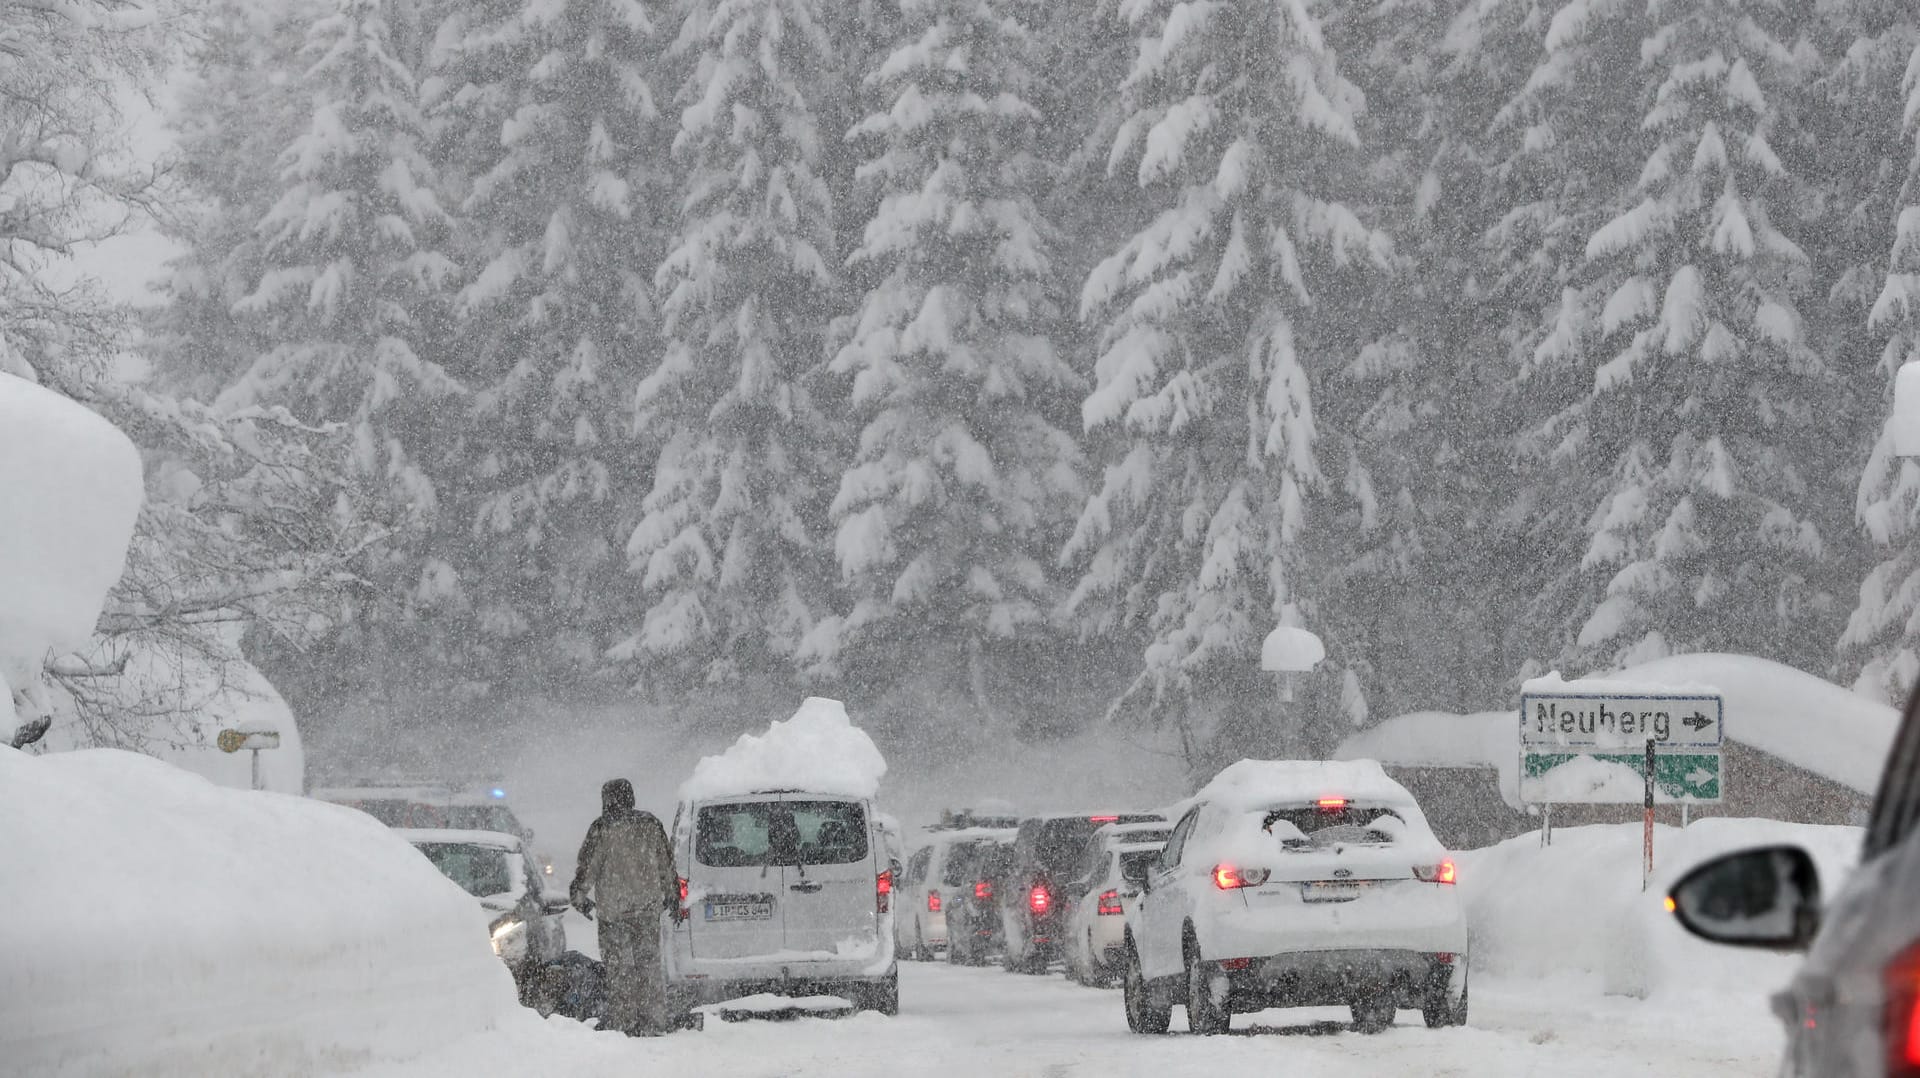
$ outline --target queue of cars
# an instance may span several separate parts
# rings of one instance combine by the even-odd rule
[[[1139,1033],[1165,1033],[1176,1005],[1185,1008],[1189,1029],[1202,1035],[1227,1032],[1235,1015],[1274,1007],[1347,1006],[1357,1030],[1374,1033],[1392,1025],[1400,1009],[1417,1009],[1429,1027],[1464,1025],[1468,1009],[1468,939],[1453,866],[1411,794],[1372,762],[1243,761],[1227,768],[1196,795],[1168,812],[1054,814],[1023,819],[1015,830],[939,830],[909,859],[908,885],[921,907],[901,920],[901,953],[926,958],[942,948],[954,964],[981,964],[996,951],[1008,971],[1045,974],[1059,961],[1074,979],[1093,985],[1120,984],[1129,1027]]]

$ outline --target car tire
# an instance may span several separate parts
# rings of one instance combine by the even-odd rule
[[[860,1009],[871,1011],[887,1017],[896,1017],[899,1013],[898,970],[897,965],[882,982],[868,987],[862,996]]]
[[[1466,978],[1466,970],[1461,968],[1462,981],[1460,995],[1457,1001],[1450,999],[1444,988],[1430,989],[1422,1002],[1422,1015],[1427,1027],[1434,1029],[1467,1025],[1469,984]]]
[[[1390,990],[1382,990],[1374,994],[1357,999],[1351,1005],[1354,1031],[1364,1034],[1377,1034],[1391,1027],[1396,1020],[1398,1000]]]
[[[1194,941],[1190,940],[1186,949],[1187,984],[1186,1007],[1190,1031],[1196,1035],[1213,1036],[1229,1032],[1231,1025],[1231,1012],[1215,1003],[1210,983],[1210,975]]]
[[[1129,945],[1123,983],[1123,1001],[1129,1029],[1136,1034],[1159,1035],[1167,1033],[1170,1026],[1172,1006],[1145,978],[1134,950]]]
[[[924,935],[924,928],[916,917],[915,928],[915,944],[911,956],[914,961],[930,961],[931,954],[925,942]]]

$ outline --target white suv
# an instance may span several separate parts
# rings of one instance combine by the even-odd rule
[[[1125,965],[1125,913],[1138,902],[1139,891],[1135,883],[1158,856],[1169,834],[1169,826],[1159,823],[1103,826],[1088,842],[1088,851],[1074,880],[1064,887],[1068,909],[1065,939],[1065,954],[1068,976],[1088,986],[1112,987]]]
[[[1143,893],[1127,927],[1126,1011],[1130,1028],[1142,1033],[1165,1033],[1174,1003],[1184,1003],[1192,1031],[1207,1034],[1226,1032],[1232,1015],[1274,1007],[1349,1005],[1359,1031],[1376,1032],[1392,1024],[1400,1007],[1420,1008],[1429,1027],[1465,1024],[1467,1009],[1467,930],[1454,884],[1455,871],[1411,795],[1373,762],[1240,761],[1224,770],[1189,803],[1159,856],[1139,880]]]
[[[670,983],[682,1006],[697,1006],[764,992],[790,996],[832,995],[847,998],[854,1006],[890,1015],[899,1009],[892,904],[900,867],[890,859],[887,841],[870,803],[861,798],[796,791],[771,791],[690,802],[679,807],[673,837],[683,905],[672,932]]]

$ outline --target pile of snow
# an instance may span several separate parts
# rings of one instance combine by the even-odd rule
[[[49,649],[76,650],[89,641],[108,591],[120,576],[144,492],[141,456],[126,436],[106,420],[72,400],[13,375],[0,372],[0,734],[8,741],[16,726],[10,693],[33,685]]]
[[[1663,898],[1674,882],[1690,868],[1723,852],[1760,845],[1797,844],[1814,854],[1826,896],[1834,894],[1856,861],[1862,834],[1859,828],[1710,817],[1682,828],[1656,827],[1654,877],[1642,891],[1643,832],[1640,823],[1554,829],[1552,846],[1542,848],[1536,831],[1484,849],[1458,853],[1459,887],[1467,912],[1475,971],[1501,976],[1584,979],[1609,992],[1640,996],[1763,995],[1783,985],[1798,965],[1799,957],[1709,944],[1686,933],[1664,909]]]
[[[366,1060],[409,1056],[488,1029],[519,1011],[511,978],[493,953],[470,898],[402,840],[362,813],[301,798],[226,789],[152,758],[111,749],[38,756],[0,747],[0,893],[8,899],[0,921],[0,1056],[10,1074],[236,1075],[309,1073]]]
[[[871,738],[852,723],[841,701],[810,696],[789,719],[772,722],[764,735],[744,734],[721,755],[703,757],[680,790],[681,801],[695,801],[774,789],[799,789],[807,792],[873,798],[888,766]]]
[[[1347,761],[1241,760],[1222,769],[1193,799],[1217,803],[1231,811],[1249,811],[1287,804],[1301,804],[1328,797],[1397,805],[1412,805],[1413,799],[1406,789],[1389,777],[1377,760],[1365,759]]]
[[[1536,679],[1526,684],[1526,691],[1717,694],[1723,698],[1724,736],[1868,795],[1875,792],[1900,716],[1884,704],[1794,668],[1753,656],[1706,653],[1668,657],[1596,679]],[[1425,711],[1388,720],[1346,739],[1333,754],[1340,759],[1371,758],[1401,766],[1488,767],[1499,770],[1501,791],[1510,804],[1518,806],[1518,710],[1461,715]],[[1641,782],[1636,773],[1633,801],[1640,797]]]

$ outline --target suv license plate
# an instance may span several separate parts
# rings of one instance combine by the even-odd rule
[[[705,902],[705,920],[713,922],[770,920],[772,916],[773,908],[771,901],[747,901],[743,902]]]
[[[1341,881],[1311,881],[1303,884],[1303,899],[1307,902],[1344,902],[1358,898],[1361,892],[1360,883]]]

